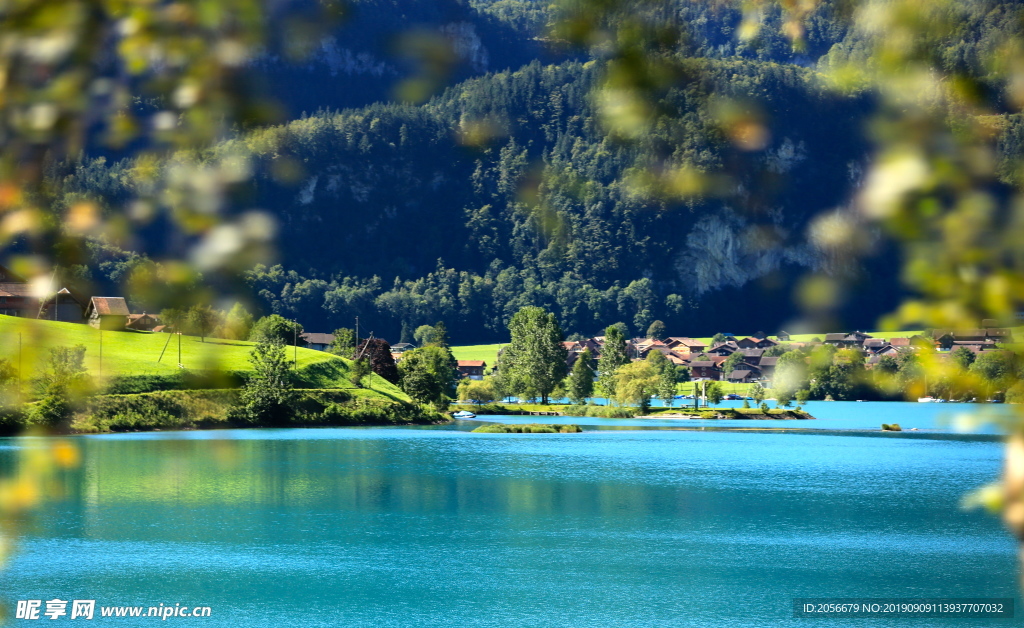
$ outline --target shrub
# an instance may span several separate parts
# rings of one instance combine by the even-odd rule
[[[636,416],[636,409],[627,407],[609,406],[577,405],[573,405],[565,407],[564,414],[571,416],[589,417],[604,418],[632,418]]]

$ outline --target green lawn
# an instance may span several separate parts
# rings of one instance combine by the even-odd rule
[[[745,396],[749,396],[749,391],[753,384],[728,382],[724,381],[719,381],[724,394],[739,394]],[[701,389],[701,382],[685,382],[677,385],[677,394],[686,395],[694,394],[694,386],[696,383],[698,395]]]
[[[250,342],[208,338],[203,342],[199,337],[158,333],[111,331],[103,331],[102,336],[102,374],[104,378],[115,376],[169,376],[180,372],[178,346],[180,340],[182,365],[191,371],[248,371],[251,367],[248,357],[254,344]],[[49,354],[49,349],[60,346],[86,345],[86,366],[92,376],[100,376],[100,354],[101,332],[87,325],[37,320],[0,315],[0,358],[7,358],[16,366],[21,364],[23,379],[27,381],[39,373]],[[352,388],[347,376],[349,361],[326,353],[309,349],[288,347],[288,355],[297,357],[297,366],[305,385],[328,388]],[[388,397],[409,400],[404,393],[378,376],[373,375],[364,383]]]
[[[498,349],[508,343],[500,343],[498,344],[455,346],[451,347],[451,351],[457,360],[482,360],[486,362],[488,369],[496,364]]]

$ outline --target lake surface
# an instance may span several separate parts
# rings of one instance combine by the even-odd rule
[[[810,620],[791,617],[794,597],[1014,597],[1017,593],[1016,544],[994,516],[959,508],[962,495],[997,478],[1002,454],[1000,443],[808,434],[592,429],[580,434],[497,435],[468,433],[469,423],[441,428],[258,430],[89,436],[73,439],[82,447],[83,465],[71,474],[68,498],[43,508],[0,579],[0,593],[11,617],[18,599],[95,599],[98,605],[204,605],[212,608],[210,618],[166,620],[181,626],[597,626],[791,626],[1020,625],[1017,620]],[[154,618],[95,618],[98,625],[153,625]],[[39,441],[0,439],[0,459]]]
[[[815,420],[762,420],[634,419],[604,419],[592,417],[549,417],[539,416],[481,415],[478,419],[484,422],[523,423],[574,423],[582,426],[657,427],[702,427],[785,428],[815,430],[880,430],[882,423],[898,423],[905,430],[915,429],[928,433],[966,433],[997,434],[1002,433],[998,422],[1007,419],[1013,410],[1012,406],[1000,404],[886,402],[836,402],[810,401],[802,406]],[[718,403],[718,408],[741,408],[742,400]],[[689,406],[680,406],[678,401],[673,407],[683,414],[692,408],[692,399]],[[771,408],[775,407],[774,402],[768,402]]]

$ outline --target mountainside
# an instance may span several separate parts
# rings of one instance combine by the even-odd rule
[[[265,53],[253,61],[252,68],[267,92],[294,118],[305,112],[363,106],[374,102],[394,100],[404,81],[422,75],[422,68],[412,52],[423,46],[436,46],[444,56],[442,79],[453,82],[489,72],[519,67],[535,59],[556,59],[536,40],[537,24],[503,20],[489,12],[458,0],[351,0],[336,26],[324,32],[298,29],[274,29]],[[284,4],[277,19],[285,22],[297,10],[293,4]],[[304,47],[296,48],[295,41],[303,41]]]
[[[529,62],[518,69],[487,73],[542,54],[534,36],[549,14],[533,2],[409,3],[364,0],[347,27],[362,31],[345,43],[351,55],[326,42],[307,65],[297,69],[267,56],[262,70],[294,99],[328,108],[384,96],[401,71],[371,50],[407,24],[428,24],[436,32],[455,33],[445,25],[461,24],[478,39],[466,38],[463,72],[484,74],[463,81],[421,105],[378,103],[337,111],[321,111],[280,126],[252,131],[212,148],[204,158],[232,155],[250,162],[256,175],[238,205],[267,208],[279,221],[280,266],[255,268],[246,278],[266,310],[297,318],[308,328],[329,331],[360,316],[382,337],[406,340],[417,325],[444,320],[460,342],[502,341],[507,320],[524,304],[553,308],[567,332],[591,333],[620,320],[641,334],[652,320],[662,319],[671,330],[695,334],[755,326],[771,331],[797,314],[790,293],[795,280],[809,269],[833,272],[831,258],[808,242],[809,218],[844,206],[860,184],[870,150],[866,126],[874,107],[870,89],[844,93],[830,90],[812,66],[856,60],[863,49],[863,36],[849,31],[827,2],[808,22],[807,47],[797,53],[782,44],[779,14],[766,14],[760,40],[739,44],[732,32],[741,18],[739,11],[684,4],[679,8],[689,77],[662,95],[659,123],[638,142],[620,142],[605,133],[590,97],[605,67],[602,61]],[[846,325],[868,327],[901,298],[894,255],[883,247],[859,269],[846,309]],[[112,206],[130,198],[138,181],[133,163],[82,162],[63,179],[68,193],[100,195]],[[725,172],[724,188],[684,202],[654,193],[646,175],[682,167],[705,173]],[[768,133],[754,149],[727,140],[716,110],[726,99],[760,122]],[[1005,123],[1007,150],[1019,150],[1020,125],[1014,116]],[[989,45],[981,36],[962,44],[951,59],[969,59],[971,46]],[[992,10],[987,28],[1006,28],[1005,11]],[[159,236],[151,235],[148,250],[161,250]]]

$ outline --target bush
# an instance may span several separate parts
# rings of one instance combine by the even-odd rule
[[[238,372],[210,371],[196,371],[182,370],[173,374],[167,375],[120,375],[112,378],[105,388],[105,394],[135,394],[171,390],[196,390],[237,388],[245,382],[242,374]]]
[[[7,436],[17,434],[25,430],[28,424],[28,418],[25,412],[22,408],[14,406],[5,406],[0,408],[0,435]]]
[[[636,416],[636,409],[627,407],[609,406],[577,405],[574,405],[565,407],[564,414],[570,416],[605,418],[632,418]]]
[[[72,426],[76,431],[103,432],[145,431],[163,429],[189,429],[203,427],[230,427],[229,411],[237,401],[238,390],[197,390],[193,391],[165,391],[139,394],[119,395],[102,395],[91,398],[86,405],[84,413]]]
[[[240,390],[165,391],[130,395],[102,395],[90,399],[84,412],[73,425],[74,430],[82,432],[137,431],[223,427],[281,425],[308,426],[433,424],[447,422],[447,417],[413,404],[385,399],[355,397],[350,391],[342,389],[293,390],[287,414],[273,418],[272,422],[253,422],[239,406]]]

